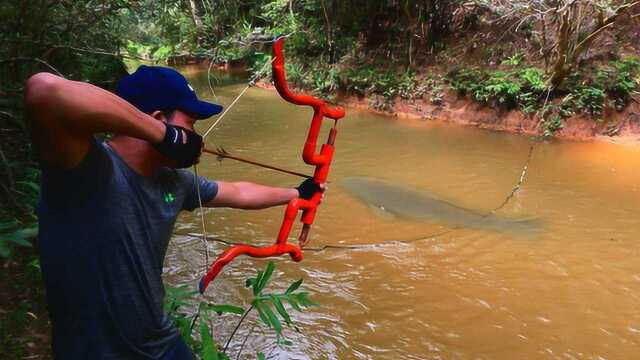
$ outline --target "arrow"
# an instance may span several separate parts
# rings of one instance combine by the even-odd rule
[[[305,178],[311,178],[311,176],[298,172],[275,166],[266,164],[250,159],[240,157],[232,155],[222,148],[214,150],[206,148],[203,148],[203,152],[215,155],[221,158],[226,158],[250,164],[265,168],[272,170],[277,171],[288,174]]]

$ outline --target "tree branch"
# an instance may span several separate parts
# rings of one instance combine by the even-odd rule
[[[54,67],[45,61],[39,58],[23,57],[13,57],[15,58],[1,59],[0,60],[0,64],[10,62],[36,62],[41,64],[45,66],[56,73],[57,74],[62,77],[64,77],[64,75]]]
[[[227,341],[223,350],[225,354],[231,342],[237,331],[247,316],[253,309],[254,308],[253,303],[245,312],[240,319],[238,323]]]
[[[10,165],[0,146],[0,159],[6,170],[7,178],[9,183],[10,189],[14,189],[15,187],[15,182],[12,170],[11,169]]]
[[[79,52],[99,55],[103,55],[121,58],[125,58],[129,59],[147,61],[155,61],[152,59],[146,58],[128,55],[114,53],[98,49],[88,49],[80,48],[68,45],[55,45],[48,51],[55,51],[53,50],[64,48]]]
[[[12,170],[10,165],[1,148],[0,149],[0,159],[6,171],[8,183],[8,188],[4,184],[0,183],[7,196],[8,201],[10,202],[13,207],[18,207],[16,200],[12,193],[15,191],[15,182]]]
[[[619,16],[632,7],[638,4],[640,4],[640,0],[627,4],[621,6],[616,9],[614,14],[605,19],[601,24],[576,46],[572,55],[572,64],[576,62],[578,58],[581,54],[595,39],[599,35],[605,30],[612,26]]]

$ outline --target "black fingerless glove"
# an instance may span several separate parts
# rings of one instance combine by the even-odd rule
[[[312,198],[315,193],[323,191],[319,184],[316,183],[312,178],[308,178],[301,183],[297,188],[300,198],[308,200]]]
[[[162,141],[154,146],[157,151],[168,158],[175,160],[177,164],[176,168],[186,168],[196,163],[201,153],[202,145],[202,137],[194,132],[181,127],[169,124],[166,124],[166,130],[165,135]]]

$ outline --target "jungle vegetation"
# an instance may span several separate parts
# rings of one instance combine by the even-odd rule
[[[607,111],[620,111],[637,97],[640,86],[640,1],[626,0],[392,0],[374,1],[352,0],[162,0],[38,0],[0,2],[0,138],[0,262],[4,265],[0,277],[0,357],[14,358],[47,353],[47,324],[37,258],[36,219],[34,212],[39,190],[39,168],[29,141],[29,129],[22,103],[23,82],[35,72],[46,71],[111,89],[127,70],[122,60],[135,59],[174,64],[189,61],[205,61],[257,69],[270,59],[267,46],[251,39],[276,35],[287,35],[288,79],[299,87],[329,98],[336,94],[368,97],[372,108],[389,112],[398,98],[441,104],[447,91],[489,106],[539,115],[546,136],[561,128],[563,119],[579,112],[598,122]]]

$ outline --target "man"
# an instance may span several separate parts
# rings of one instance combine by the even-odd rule
[[[199,206],[195,177],[191,172],[175,168],[185,168],[197,162],[203,139],[194,132],[195,120],[208,118],[221,111],[221,106],[200,101],[183,76],[169,68],[141,66],[136,72],[124,78],[119,84],[116,95],[86,83],[70,81],[47,73],[36,74],[28,80],[25,90],[25,103],[32,125],[33,140],[42,162],[41,200],[38,208],[41,264],[52,323],[52,342],[54,358],[67,360],[84,359],[193,359],[192,355],[163,311],[164,290],[161,278],[163,262],[174,223],[180,210],[193,210]],[[198,180],[204,206],[256,209],[284,204],[298,196],[308,198],[321,188],[310,180],[295,188],[274,188],[246,182],[214,182],[202,178]],[[97,143],[94,133],[113,133],[114,137],[107,143]]]

